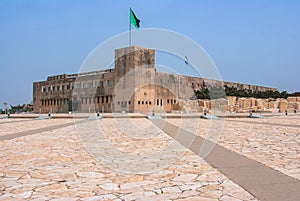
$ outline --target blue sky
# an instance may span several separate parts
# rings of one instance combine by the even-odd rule
[[[141,28],[160,28],[172,30],[188,36],[204,48],[215,62],[223,79],[229,81],[239,82],[273,87],[291,92],[299,91],[300,59],[299,51],[300,43],[300,1],[255,0],[197,1],[171,0],[131,1],[121,0],[117,1],[77,0],[0,0],[0,62],[1,68],[0,109],[5,101],[10,104],[29,103],[32,99],[32,82],[45,80],[48,75],[67,73],[76,73],[87,56],[96,46],[111,37],[128,30],[129,5],[133,8],[134,12],[141,21]]]

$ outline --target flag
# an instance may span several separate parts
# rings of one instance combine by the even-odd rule
[[[140,26],[140,21],[136,16],[130,7],[130,22],[137,30]]]
[[[189,64],[187,56],[185,56],[185,62],[184,60],[185,64],[189,65],[187,64]]]

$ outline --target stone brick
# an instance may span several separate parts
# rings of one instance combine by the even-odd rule
[[[279,103],[279,112],[285,112],[286,111],[288,107],[288,103],[287,100],[283,99],[281,99]]]
[[[287,99],[288,103],[292,103],[297,102],[297,97],[288,97]]]

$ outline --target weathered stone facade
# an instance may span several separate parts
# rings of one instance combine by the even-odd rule
[[[33,96],[34,112],[39,113],[46,113],[51,112],[56,113],[72,111],[85,112],[89,111],[94,112],[119,112],[123,111],[130,112],[142,112],[159,111],[170,112],[174,110],[181,110],[184,106],[178,101],[193,99],[194,94],[194,90],[204,89],[207,85],[236,87],[238,89],[250,89],[255,91],[278,90],[273,88],[236,83],[211,80],[195,77],[157,72],[155,66],[155,50],[133,46],[115,50],[115,68],[111,69],[91,72],[68,75],[66,74],[54,76],[49,76],[46,81],[36,82],[33,83]],[[247,101],[232,99],[233,105],[239,104],[245,109],[255,104],[255,100]],[[207,103],[202,106],[208,108]]]

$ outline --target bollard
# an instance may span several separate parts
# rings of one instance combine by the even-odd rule
[[[286,109],[285,111],[285,115],[288,115],[288,113]]]
[[[49,117],[51,117],[51,113],[49,111],[48,116]]]
[[[100,115],[98,111],[97,114],[98,118]]]
[[[251,108],[249,112],[250,114],[250,118],[252,118],[252,110]]]

